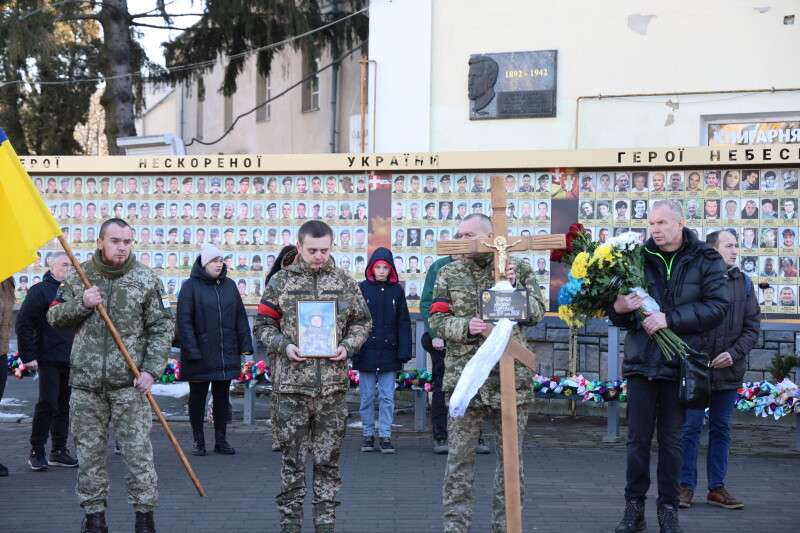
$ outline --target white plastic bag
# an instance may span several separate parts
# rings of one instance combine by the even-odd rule
[[[463,416],[470,402],[487,379],[489,374],[505,351],[511,335],[513,326],[517,323],[506,319],[501,319],[495,325],[491,333],[475,354],[465,366],[450,400],[449,411],[451,417]],[[508,281],[501,281],[489,290],[506,292],[514,290]]]

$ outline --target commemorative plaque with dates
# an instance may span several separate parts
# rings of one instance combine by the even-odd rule
[[[479,308],[479,313],[482,320],[486,322],[495,322],[503,318],[518,322],[528,320],[528,289],[516,289],[518,290],[508,292],[485,290],[480,291]]]
[[[470,101],[470,120],[513,118],[552,117],[556,116],[556,96],[557,50],[482,54],[471,55],[469,61],[468,94]]]

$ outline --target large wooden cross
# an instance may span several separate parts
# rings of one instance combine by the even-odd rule
[[[536,373],[536,355],[511,338],[499,362],[501,393],[501,411],[504,465],[507,532],[512,533],[522,533],[518,451],[519,451],[514,361],[518,360]],[[508,237],[507,207],[504,175],[492,175],[491,180],[491,198],[493,238],[440,241],[437,246],[437,254],[442,255],[457,255],[471,253],[495,253],[495,281],[505,280],[505,266],[509,259],[508,253],[532,250],[546,250],[563,248],[567,245],[565,235],[555,235],[516,237]],[[492,329],[491,324],[481,335],[488,337]]]

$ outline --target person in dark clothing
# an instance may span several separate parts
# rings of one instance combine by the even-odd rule
[[[374,251],[365,270],[365,279],[359,285],[372,317],[373,327],[366,342],[352,359],[353,368],[360,372],[359,388],[361,397],[360,411],[363,427],[363,439],[360,451],[369,452],[375,449],[374,401],[376,384],[378,388],[379,404],[379,448],[382,453],[394,453],[395,449],[390,439],[394,408],[394,394],[396,374],[411,357],[411,323],[404,291],[400,285],[391,251],[381,247]]]
[[[652,236],[643,247],[646,280],[651,282],[648,291],[660,307],[660,311],[647,312],[647,317],[640,322],[634,312],[642,306],[643,299],[634,293],[619,295],[607,313],[614,326],[628,328],[622,371],[628,382],[628,423],[626,505],[624,516],[615,533],[634,533],[646,527],[644,512],[646,494],[650,484],[650,450],[653,433],[657,428],[658,448],[658,488],[657,513],[661,533],[678,533],[682,531],[678,522],[679,477],[682,459],[681,428],[684,421],[685,407],[679,403],[679,360],[667,361],[652,336],[658,329],[669,328],[697,352],[706,349],[706,332],[720,325],[728,305],[728,296],[725,276],[726,270],[719,253],[709,245],[701,242],[685,227],[682,209],[678,203],[668,200],[661,200],[654,203],[648,217]]]
[[[56,330],[48,322],[46,317],[48,309],[55,298],[60,285],[71,268],[71,263],[65,252],[59,252],[51,257],[50,269],[44,276],[42,282],[32,286],[20,308],[15,328],[20,358],[30,370],[39,370],[39,398],[35,407],[30,440],[31,448],[29,463],[33,470],[46,470],[49,466],[78,467],[78,461],[70,455],[66,447],[69,430],[69,403],[71,392],[69,381],[70,370],[69,366],[73,335],[72,330]],[[52,437],[50,458],[45,457],[45,448],[48,438],[48,431]]]
[[[709,437],[707,457],[707,474],[708,488],[707,503],[729,509],[741,509],[745,504],[730,495],[724,485],[727,469],[730,444],[731,420],[737,395],[747,368],[747,357],[758,339],[760,331],[760,311],[752,281],[736,267],[738,247],[736,236],[729,231],[723,230],[710,233],[705,240],[721,254],[727,268],[727,290],[730,302],[725,318],[719,326],[708,333],[707,352],[711,357],[711,382],[712,388],[709,413]],[[705,419],[705,409],[687,409],[685,423],[683,427],[683,462],[680,481],[681,485],[680,508],[689,508],[697,485],[697,463],[700,432]]]
[[[286,265],[293,264],[297,258],[297,247],[294,245],[286,245],[279,253],[272,267],[266,276],[264,286],[268,284],[271,278]],[[278,395],[270,395],[270,412],[271,422],[272,443],[271,450],[275,452],[282,452],[282,446],[277,437],[277,431],[275,431],[275,423],[277,411],[277,407]],[[277,354],[273,352],[268,354],[268,357],[271,361],[271,369],[276,368],[276,362]]]
[[[0,281],[0,354],[6,354],[8,351],[13,307],[16,299],[15,294],[15,282],[13,277],[8,277],[7,279]],[[8,371],[0,371],[0,400],[2,400],[7,380]],[[0,464],[0,477],[8,476],[8,469],[4,465]]]
[[[191,276],[183,285],[178,299],[176,320],[181,340],[180,367],[180,379],[190,383],[189,416],[194,438],[193,455],[206,455],[203,427],[206,400],[210,384],[216,414],[214,418],[215,441],[214,452],[229,455],[235,454],[235,449],[226,442],[227,413],[229,406],[229,392],[231,380],[239,377],[241,370],[241,356],[254,353],[249,324],[241,297],[234,282],[226,277],[227,269],[223,261],[223,252],[213,245],[206,242],[192,269]]]
[[[423,318],[426,330],[422,338],[422,347],[431,355],[433,386],[431,406],[431,422],[434,445],[433,450],[435,454],[447,454],[449,449],[447,441],[447,409],[443,387],[443,382],[446,348],[446,344],[444,340],[437,337],[430,328],[429,323],[433,289],[437,274],[440,269],[454,260],[455,256],[445,256],[434,262],[428,270],[420,302],[420,312]]]

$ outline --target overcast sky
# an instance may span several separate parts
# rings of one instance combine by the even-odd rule
[[[160,45],[164,42],[174,38],[182,32],[175,30],[160,30],[141,28],[146,37],[141,41],[148,56],[151,60],[164,65],[163,50]],[[172,14],[181,13],[202,13],[205,2],[201,0],[167,0],[167,11]],[[131,14],[139,14],[154,9],[156,4],[156,0],[128,0],[128,9]],[[198,17],[175,17],[173,25],[177,27],[188,27],[195,23]],[[156,24],[163,24],[163,21],[157,18],[152,18],[149,23]],[[138,19],[143,22],[148,19]]]

